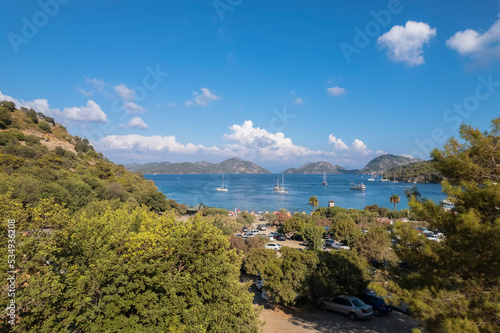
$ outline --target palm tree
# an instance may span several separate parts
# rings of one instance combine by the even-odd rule
[[[313,212],[314,212],[316,207],[319,206],[319,202],[317,197],[315,196],[311,196],[309,199],[309,205],[312,205],[313,207]]]
[[[394,209],[396,212],[396,207],[397,203],[401,202],[400,201],[400,197],[398,195],[394,194],[390,197],[390,202],[393,203],[394,203]]]

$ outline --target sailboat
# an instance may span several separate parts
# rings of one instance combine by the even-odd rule
[[[279,175],[277,175],[277,183],[275,187],[274,186],[274,191],[278,191],[281,187],[279,185]]]
[[[390,180],[386,178],[385,178],[384,174],[382,174],[381,179],[380,178],[379,182],[387,182]]]
[[[395,171],[394,173],[394,179],[393,183],[397,183],[400,181],[396,181],[395,176]]]
[[[288,194],[288,191],[285,190],[284,183],[284,175],[282,175],[282,185],[280,188],[279,183],[279,179],[278,177],[278,182],[277,189],[275,186],[275,192],[279,194]]]
[[[217,187],[216,190],[217,191],[227,192],[228,191],[227,184],[224,179],[224,175],[222,173],[222,183],[221,187]]]
[[[323,177],[324,179],[322,183],[323,186],[327,186],[326,176],[326,172],[325,171],[323,176],[325,177]]]
[[[373,174],[372,172],[370,179],[369,177],[368,181],[375,181],[374,176],[373,178]]]

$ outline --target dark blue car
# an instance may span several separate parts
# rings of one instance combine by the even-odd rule
[[[388,305],[383,299],[383,298],[377,296],[377,295],[369,293],[364,293],[366,294],[360,294],[356,296],[360,299],[365,303],[372,306],[374,311],[374,316],[379,317],[385,314],[392,312],[392,306]]]

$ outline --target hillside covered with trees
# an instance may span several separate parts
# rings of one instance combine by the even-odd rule
[[[142,332],[165,331],[175,332],[210,331],[257,332],[260,326],[257,309],[252,304],[252,296],[238,280],[242,257],[238,252],[231,250],[229,241],[210,219],[196,218],[181,222],[177,214],[186,209],[159,193],[154,183],[111,162],[95,151],[86,139],[71,136],[61,124],[31,109],[16,109],[13,102],[1,102],[0,107],[0,202],[2,248],[1,277],[8,292],[1,292],[0,302],[10,307],[1,313],[0,332],[100,332],[133,331]]]
[[[415,163],[394,167],[390,169],[386,172],[387,177],[391,179],[395,178],[398,182],[413,183],[439,183],[443,180],[443,176],[436,168],[434,162],[430,161],[423,161]]]

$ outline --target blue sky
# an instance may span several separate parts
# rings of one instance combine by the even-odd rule
[[[38,2],[16,1],[0,3],[3,18],[0,22],[0,99],[10,99],[52,116],[73,134],[89,138],[96,148],[117,163],[161,161],[220,161],[233,156],[251,160],[276,171],[314,161],[324,160],[349,168],[359,168],[378,155],[387,153],[427,158],[431,147],[441,147],[445,139],[458,134],[457,125],[462,121],[487,130],[492,119],[499,116],[500,94],[500,2],[496,0],[474,1],[294,1],[251,1],[229,0],[201,1],[110,1],[42,0]]]

